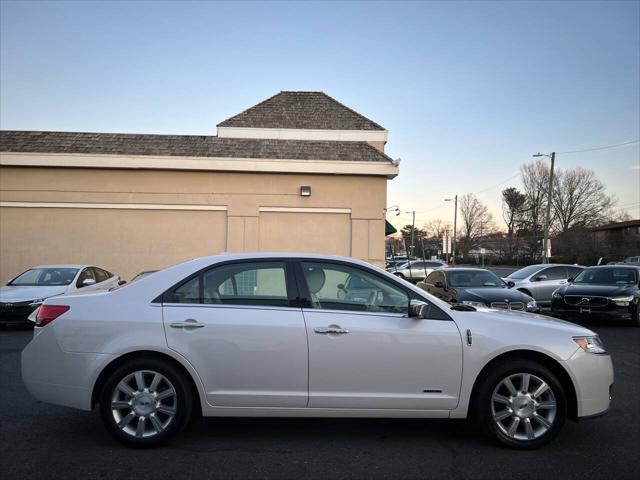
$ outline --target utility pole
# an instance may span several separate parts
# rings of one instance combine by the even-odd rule
[[[456,194],[453,199],[449,198],[444,201],[454,201],[454,219],[453,232],[452,253],[452,259],[451,263],[455,265],[456,259],[456,250],[457,220],[457,211],[458,195]]]
[[[415,215],[416,211],[409,211],[405,213],[411,213],[412,215],[412,220],[411,241],[411,256],[415,250],[415,246],[414,242],[415,238]]]
[[[551,162],[548,187],[547,192],[547,201],[545,222],[543,244],[543,263],[549,263],[548,250],[549,252],[549,235],[551,214],[551,210],[553,190],[555,155],[553,151],[550,155],[537,153],[534,157],[546,156],[550,158]]]

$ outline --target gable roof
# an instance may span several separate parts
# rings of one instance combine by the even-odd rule
[[[137,134],[56,132],[50,131],[16,131],[2,130],[0,134],[0,152],[27,153],[66,153],[89,154],[171,156],[239,158],[302,160],[393,162],[391,158],[365,142],[258,139],[223,138],[214,136]]]
[[[216,125],[220,127],[268,128],[283,129],[367,130],[385,131],[383,127],[337,101],[323,92],[299,91],[281,91],[281,92],[236,115]]]

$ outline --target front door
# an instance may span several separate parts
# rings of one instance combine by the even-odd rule
[[[188,279],[168,294],[163,304],[163,317],[168,346],[184,356],[195,368],[205,387],[208,402],[215,406],[244,407],[307,407],[308,357],[306,331],[301,309],[292,307],[291,299],[296,299],[294,278],[284,261],[244,261],[216,266]]]
[[[550,302],[553,292],[561,286],[567,283],[568,274],[566,266],[555,266],[553,267],[546,268],[536,274],[535,278],[537,279],[532,289],[532,293],[536,301],[544,303]]]
[[[338,262],[300,262],[301,292],[308,297],[310,305],[303,310],[307,327],[309,346],[309,408],[446,410],[455,408],[458,402],[462,370],[462,342],[456,324],[434,306],[434,316],[442,319],[417,319],[408,317],[409,296],[403,288],[368,269],[355,267]],[[358,285],[358,290],[349,290],[349,285]]]

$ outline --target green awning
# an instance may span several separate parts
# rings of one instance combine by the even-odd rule
[[[397,229],[391,224],[386,220],[385,221],[385,236],[397,233]]]

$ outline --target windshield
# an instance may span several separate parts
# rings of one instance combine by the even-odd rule
[[[516,271],[507,276],[506,278],[515,279],[522,279],[526,278],[544,268],[544,266],[536,265],[532,265],[527,267],[526,267]]]
[[[498,276],[491,272],[482,270],[464,270],[462,271],[450,271],[448,274],[449,285],[453,287],[494,287],[506,288],[505,284]]]
[[[624,285],[635,284],[638,280],[637,272],[632,268],[589,268],[584,270],[578,275],[574,281],[574,284],[586,284],[609,285]]]
[[[8,285],[15,286],[59,286],[72,284],[71,283],[79,270],[75,268],[34,268],[26,271],[11,281]]]

